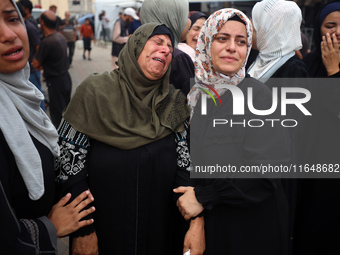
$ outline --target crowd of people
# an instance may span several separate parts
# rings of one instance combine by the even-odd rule
[[[57,7],[53,5],[36,20],[31,16],[32,4],[29,0],[2,0],[0,4],[0,166],[0,243],[3,254],[57,254],[57,238],[70,236],[70,254],[187,254],[195,255],[230,254],[240,255],[253,254],[264,255],[339,254],[338,246],[340,221],[340,181],[336,176],[340,163],[340,89],[339,85],[340,69],[340,0],[325,4],[315,18],[314,35],[315,49],[308,53],[302,49],[305,38],[301,32],[302,14],[300,7],[292,0],[263,0],[255,4],[249,16],[236,8],[224,8],[211,13],[190,11],[188,0],[144,0],[140,9],[124,8],[110,30],[112,18],[103,10],[99,16],[101,35],[105,45],[111,40],[112,70],[97,74],[90,72],[71,98],[72,80],[69,69],[73,62],[76,40],[83,39],[83,59],[91,60],[91,46],[95,33],[91,19],[87,17],[81,26],[76,25],[67,11],[63,20],[56,15]],[[294,167],[300,174],[245,172],[239,170],[246,167]],[[235,167],[236,171],[204,174],[195,170],[219,165]],[[45,113],[44,95],[41,88],[42,78],[47,84],[49,116]],[[320,166],[323,171],[333,175],[308,175]],[[282,119],[297,122],[288,128]]]

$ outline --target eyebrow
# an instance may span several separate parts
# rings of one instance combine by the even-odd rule
[[[157,37],[163,44],[165,41],[165,40],[159,37]],[[172,47],[171,42],[166,44],[168,44],[168,45]]]
[[[18,13],[17,12],[16,9],[11,9],[13,10],[5,10],[1,12],[5,14],[10,14],[14,12]]]
[[[231,36],[230,34],[226,33],[217,33],[216,36],[218,35],[222,35]],[[247,38],[246,36],[242,35],[236,35],[236,37]]]
[[[336,25],[338,23],[331,21],[326,23],[324,24],[327,25],[329,24],[330,25]]]

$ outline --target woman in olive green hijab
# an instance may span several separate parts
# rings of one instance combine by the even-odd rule
[[[99,250],[100,254],[152,254],[158,251],[162,254],[174,254],[181,249],[181,244],[176,245],[174,225],[175,204],[172,198],[172,189],[180,185],[189,185],[189,169],[190,163],[186,138],[185,122],[190,115],[185,96],[169,84],[169,67],[172,57],[174,39],[172,34],[166,26],[153,23],[149,23],[138,28],[128,41],[119,56],[119,69],[104,73],[91,75],[78,87],[76,92],[64,114],[64,119],[59,128],[61,155],[56,166],[61,187],[65,192],[71,191],[77,194],[88,187],[96,198],[96,212],[93,216],[95,223],[91,227],[83,229],[74,236],[87,236],[74,239],[73,248],[82,253],[81,246],[88,251],[97,252],[96,242],[98,237]]]

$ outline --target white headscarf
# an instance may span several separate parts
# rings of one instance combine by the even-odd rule
[[[251,76],[264,82],[268,80],[285,62],[295,54],[295,51],[302,48],[300,27],[302,19],[301,10],[295,2],[282,0],[263,0],[263,1],[256,3],[252,11],[252,19],[254,27],[256,31],[257,47],[259,54],[256,60],[250,68],[248,72]]]
[[[24,69],[18,71],[10,74],[0,73],[0,128],[8,145],[12,152],[21,175],[29,192],[29,197],[33,200],[39,199],[44,193],[44,182],[41,158],[30,136],[30,134],[49,149],[55,156],[59,155],[58,136],[56,129],[51,122],[48,117],[40,107],[40,103],[43,99],[43,95],[29,80],[30,67],[27,63]],[[14,1],[12,1],[20,17],[22,24],[24,24],[20,13]]]
[[[188,103],[191,108],[191,118],[193,115],[194,109],[202,92],[199,88],[214,88],[220,96],[228,89],[215,89],[215,86],[219,84],[225,84],[238,85],[245,77],[245,68],[248,57],[250,53],[252,42],[252,27],[251,23],[245,14],[236,9],[231,8],[227,8],[216,11],[212,14],[203,25],[199,35],[196,51],[195,72],[195,79],[196,83],[190,91],[188,95]],[[240,17],[241,20],[245,22],[247,34],[247,44],[248,48],[246,60],[242,67],[234,75],[228,76],[220,73],[213,67],[211,53],[211,48],[214,35],[217,34],[228,20],[236,15]]]
[[[189,10],[189,4],[187,0],[144,0],[140,12],[140,19],[143,25],[144,24],[153,22],[156,23],[164,24],[170,29],[174,36],[174,47],[176,47],[180,40],[181,35],[186,26],[188,18]]]

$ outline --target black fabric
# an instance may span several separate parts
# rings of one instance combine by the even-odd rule
[[[41,144],[31,135],[32,139],[41,157],[44,174],[45,192],[43,196],[38,200],[34,201],[29,198],[27,189],[16,165],[14,157],[7,144],[1,130],[0,133],[0,179],[3,189],[0,189],[0,202],[1,206],[0,215],[1,223],[0,234],[1,254],[15,254],[24,255],[36,254],[36,252],[46,252],[43,254],[56,254],[49,238],[49,234],[44,224],[38,218],[47,215],[55,202],[55,184],[54,157],[46,147]],[[30,230],[26,228],[25,221],[30,222],[37,227],[35,235],[38,237],[38,243],[32,239]]]
[[[48,89],[49,99],[49,104],[51,120],[55,127],[58,127],[62,117],[62,113],[69,103],[70,102],[72,87],[72,82],[71,77],[68,72],[58,77],[52,77],[46,78],[46,85]]]
[[[91,42],[92,38],[83,38],[84,51],[85,50],[91,51],[92,47],[91,49]]]
[[[269,79],[266,83],[270,88],[275,87],[279,89],[279,95],[281,95],[280,88],[285,87],[299,87],[304,86],[299,79],[297,80],[293,78],[308,78],[309,74],[307,67],[304,62],[294,55],[271,76],[275,79]],[[294,235],[297,202],[298,198],[298,189],[301,181],[299,179],[287,178],[281,179],[284,191],[288,201],[289,207],[289,233],[290,237],[289,250],[291,255],[291,251],[292,253],[295,238]],[[293,119],[298,121],[298,126],[294,128],[289,128],[289,133],[291,140],[291,147],[290,151],[291,157],[291,161],[293,164],[297,164],[297,151],[299,147],[297,139],[304,131],[305,126],[304,119],[304,115],[301,115],[301,112],[296,107],[292,108],[287,107],[287,119]],[[289,98],[296,98],[300,96],[290,93]],[[290,78],[288,79],[278,79],[280,78]]]
[[[189,93],[190,89],[190,79],[195,77],[194,69],[195,69],[193,62],[188,54],[185,53],[177,48],[174,48],[173,58],[171,64],[170,83],[173,84],[176,89],[180,89],[186,96]]]
[[[257,254],[262,255],[287,254],[288,242],[288,207],[280,179],[268,179],[262,178],[244,179],[235,177],[236,178],[202,179],[194,179],[196,197],[206,210],[205,215],[206,250],[205,255],[220,254],[238,255],[243,254]],[[267,126],[260,128],[254,128],[238,126],[232,128],[228,125],[224,126],[222,136],[215,137],[216,132],[210,132],[209,127],[205,127],[202,122],[205,117],[196,113],[191,120],[191,147],[202,148],[202,155],[206,155],[213,149],[216,158],[222,158],[232,166],[269,164],[273,165],[286,163],[290,161],[289,148],[289,137],[285,129],[279,125],[274,128]],[[248,88],[252,87],[254,105],[255,109],[269,109],[271,93],[267,86],[248,76],[238,86],[246,97]],[[232,94],[228,91],[221,96],[224,118],[239,122],[243,119],[259,119],[259,116],[254,117],[246,107],[245,114],[239,118],[232,114]],[[192,129],[195,124],[205,135],[204,139],[195,136]],[[207,100],[209,114],[219,111],[213,104],[213,100]],[[214,143],[213,148],[209,145],[210,141],[216,141],[225,140],[222,144]],[[200,99],[196,107],[200,107]],[[193,163],[195,166],[195,160],[193,156]],[[278,117],[274,113],[273,118]]]
[[[67,55],[67,45],[65,37],[59,33],[53,33],[42,40],[40,44],[39,49],[36,54],[35,58],[43,65],[44,70],[44,74],[46,78],[59,76],[64,74],[68,71],[69,67],[69,63]]]
[[[319,84],[313,84],[307,88],[311,93],[311,99],[308,106],[312,114],[306,121],[306,127],[305,131],[300,138],[301,147],[299,151],[299,163],[304,164],[340,164],[340,132],[340,99],[340,72],[328,77],[326,69],[322,62],[320,46],[321,40],[321,35],[319,23],[319,13],[316,18],[314,29],[314,40],[316,49],[310,53],[303,59],[307,66],[311,77],[320,78],[327,78],[329,82],[324,81]],[[323,254],[340,254],[340,249],[338,243],[340,236],[340,206],[338,202],[340,195],[340,179],[303,179],[299,188],[299,193],[297,211],[297,219],[295,247],[295,254],[308,254],[312,255]]]
[[[181,254],[183,242],[183,233],[181,233],[181,216],[175,204],[172,189],[181,185],[185,186],[190,184],[189,173],[186,169],[177,167],[175,133],[160,140],[132,150],[121,150],[95,140],[91,140],[91,145],[86,157],[86,168],[75,175],[69,175],[68,180],[62,185],[63,193],[71,191],[73,195],[82,192],[88,181],[88,185],[95,198],[94,205],[96,209],[94,216],[94,226],[97,234],[100,254],[135,254],[148,255],[159,251],[163,254]]]

